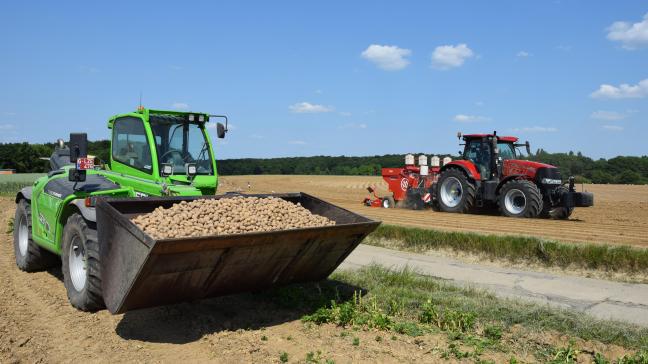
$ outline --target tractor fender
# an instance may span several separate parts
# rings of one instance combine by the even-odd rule
[[[496,189],[496,194],[499,194],[500,189],[508,182],[512,180],[518,180],[516,179],[525,180],[530,180],[527,175],[519,174],[513,174],[515,175],[510,175],[502,179],[499,183]]]
[[[20,200],[25,199],[29,201],[31,201],[32,193],[32,188],[30,185],[29,187],[25,187],[20,190],[17,194],[15,200],[16,204],[20,202]]]
[[[68,205],[68,206],[72,206],[72,205],[76,207],[82,215],[84,219],[88,221],[95,222],[96,224],[96,211],[95,207],[86,207],[85,204],[85,200],[83,199],[76,199],[71,201]]]
[[[440,172],[442,172],[450,168],[456,168],[460,169],[470,178],[476,181],[482,180],[480,174],[475,166],[472,162],[465,160],[455,160],[448,163],[441,167]]]

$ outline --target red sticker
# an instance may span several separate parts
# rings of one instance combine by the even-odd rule
[[[94,159],[90,158],[77,158],[76,165],[76,169],[79,170],[89,170],[94,169]]]

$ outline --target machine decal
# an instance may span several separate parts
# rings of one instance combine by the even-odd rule
[[[38,218],[39,223],[42,225],[47,232],[50,232],[50,228],[49,224],[42,213],[39,213]]]
[[[409,185],[408,180],[404,178],[402,178],[400,183],[401,189],[404,191],[406,191]]]

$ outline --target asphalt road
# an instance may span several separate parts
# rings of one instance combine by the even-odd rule
[[[598,318],[630,322],[642,326],[648,326],[648,284],[623,283],[610,281],[505,268],[463,263],[449,258],[437,257],[398,251],[361,244],[343,263],[340,268],[351,269],[375,263],[397,270],[407,266],[422,274],[440,278],[462,285],[485,289],[501,297],[521,299],[584,312]]]

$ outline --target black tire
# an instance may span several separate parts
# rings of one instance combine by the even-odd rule
[[[439,209],[444,212],[465,213],[470,212],[475,205],[476,197],[476,190],[475,186],[461,170],[454,169],[448,169],[441,173],[437,183],[437,191],[436,193]],[[454,189],[452,191],[446,190],[453,186],[455,187],[460,186],[460,190]]]
[[[31,207],[29,201],[22,199],[17,205],[14,220],[13,236],[14,240],[14,251],[16,263],[19,269],[28,272],[41,271],[60,264],[60,260],[58,256],[37,245],[32,238],[32,222]]]
[[[542,195],[539,189],[533,182],[526,180],[512,180],[504,184],[500,190],[498,198],[499,209],[503,215],[511,217],[517,217],[534,218],[539,216],[543,208],[543,200]]]
[[[557,207],[552,207],[549,201],[546,198],[544,201],[543,209],[541,213],[541,217],[545,218],[558,219],[568,219],[571,215],[573,211],[573,207],[568,208],[559,206]],[[557,188],[554,194],[559,195],[559,194],[568,192],[569,190],[566,186],[561,186]]]
[[[393,197],[391,196],[386,196],[388,197],[384,197],[381,201],[381,204],[383,208],[394,208],[395,206],[395,201]]]
[[[63,231],[62,244],[62,268],[64,283],[70,303],[76,308],[83,311],[96,311],[105,307],[102,295],[99,250],[96,230],[94,224],[90,225],[80,214],[76,213],[69,217]],[[79,269],[80,263],[84,269]]]

